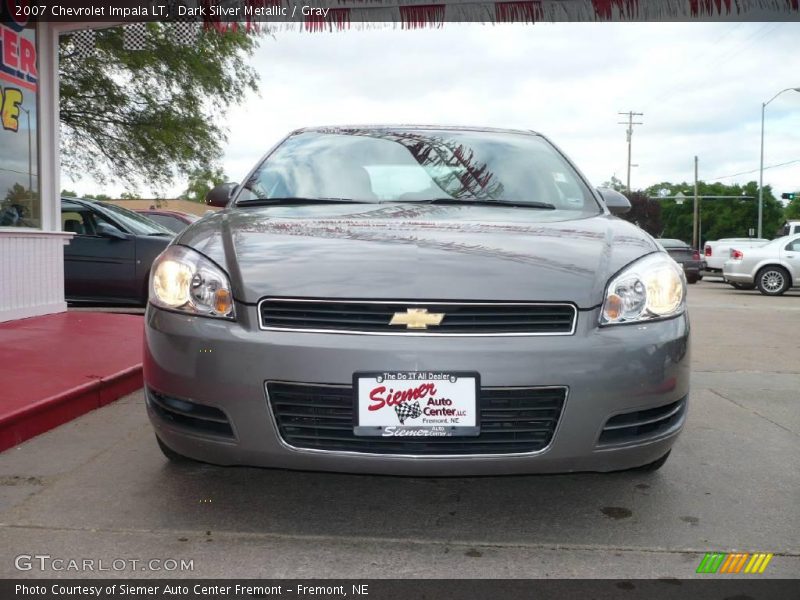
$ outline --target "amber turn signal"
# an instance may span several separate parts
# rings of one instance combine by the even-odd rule
[[[226,289],[219,289],[215,291],[214,302],[214,307],[218,314],[225,314],[229,313],[232,307],[232,297],[230,292]]]

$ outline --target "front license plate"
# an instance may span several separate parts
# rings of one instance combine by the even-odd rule
[[[355,410],[354,434],[359,436],[404,437],[429,437],[476,436],[480,433],[478,406],[479,374],[474,372],[408,371],[388,372],[358,372],[353,375]]]

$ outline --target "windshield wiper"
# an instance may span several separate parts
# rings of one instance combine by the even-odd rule
[[[241,200],[236,203],[236,206],[261,206],[282,205],[286,206],[320,204],[373,204],[373,202],[342,198],[316,198],[294,197],[286,197],[282,198],[260,198]]]
[[[527,208],[551,210],[556,209],[555,205],[548,203],[531,201],[533,202],[502,200],[466,199],[454,198],[436,198],[431,199],[408,201],[415,203],[431,204],[454,205],[498,206]]]

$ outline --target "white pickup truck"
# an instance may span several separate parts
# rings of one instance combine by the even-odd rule
[[[706,242],[704,248],[704,259],[706,263],[706,271],[711,272],[722,272],[724,263],[729,260],[731,249],[740,249],[764,245],[770,240],[759,238],[725,238],[715,241]]]
[[[781,237],[795,234],[800,233],[800,221],[795,220],[793,221],[788,221],[777,231],[776,237]]]

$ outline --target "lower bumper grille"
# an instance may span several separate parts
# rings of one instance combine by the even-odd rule
[[[479,400],[481,430],[477,437],[441,437],[424,439],[361,437],[353,435],[354,409],[353,391],[350,386],[318,385],[278,382],[267,382],[267,395],[280,435],[284,442],[296,448],[386,454],[437,455],[522,453],[539,451],[549,445],[561,415],[566,396],[566,388],[481,388]]]
[[[200,432],[233,439],[235,437],[229,421],[225,414],[220,409],[169,396],[147,389],[146,396],[148,405],[154,413],[162,419],[180,427]]]
[[[676,402],[656,408],[616,415],[608,420],[602,431],[599,442],[600,445],[615,445],[642,441],[663,435],[673,429],[677,428],[684,418],[686,407],[686,397]]]

